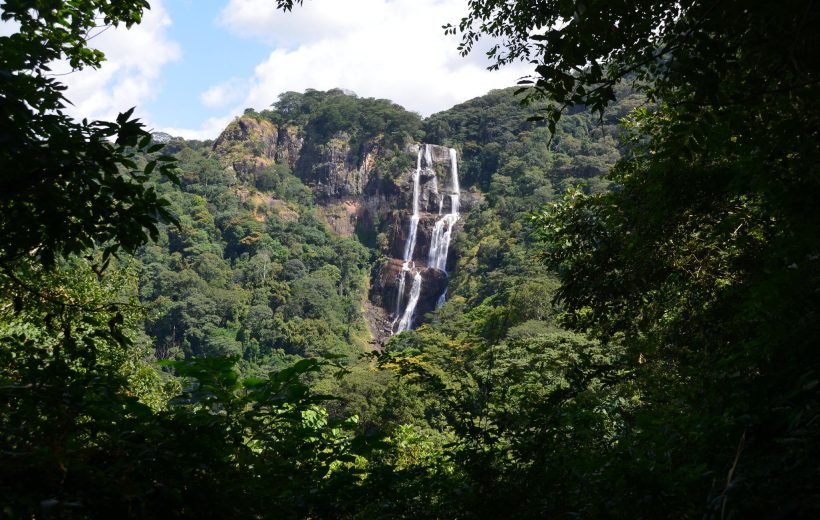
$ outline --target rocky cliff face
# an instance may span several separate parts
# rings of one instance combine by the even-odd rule
[[[240,182],[253,181],[254,175],[276,163],[284,163],[294,168],[300,155],[304,140],[298,127],[292,125],[279,127],[266,120],[250,116],[244,116],[230,123],[214,143],[213,152],[227,168],[233,171]]]
[[[379,266],[374,285],[371,288],[371,301],[391,314],[395,320],[400,287],[402,288],[401,301],[405,302],[409,301],[412,284],[412,274],[408,271],[402,271],[403,261],[397,258],[389,258]],[[436,309],[438,299],[447,287],[448,277],[443,271],[433,268],[421,267],[421,284],[422,290],[416,308],[417,323],[423,321],[424,315]],[[382,330],[385,338],[390,336],[392,329]],[[400,285],[401,277],[405,277],[405,283]]]
[[[256,115],[245,115],[230,123],[214,143],[212,152],[226,168],[226,173],[242,184],[252,184],[259,173],[275,164],[287,164],[293,173],[312,189],[320,206],[319,213],[336,233],[349,237],[356,233],[366,233],[372,238],[389,227],[391,211],[403,203],[401,199],[404,195],[391,178],[377,178],[376,171],[385,158],[380,140],[376,139],[357,144],[352,142],[351,136],[344,132],[337,132],[324,142],[306,137],[304,130],[296,125],[278,126]]]
[[[436,145],[429,145],[433,168],[421,170],[419,181],[420,188],[419,199],[420,213],[417,234],[417,241],[412,260],[419,264],[426,265],[435,222],[443,215],[452,211],[452,199],[444,194],[449,188],[453,174],[449,148]],[[397,181],[401,194],[394,206],[399,212],[392,222],[389,234],[392,239],[390,243],[389,256],[396,258],[402,258],[410,226],[413,191],[413,169],[405,170]],[[415,158],[419,150],[419,144],[407,146],[405,153]],[[462,203],[462,209],[469,209],[474,201],[474,197],[468,197],[466,206]]]
[[[363,195],[370,180],[380,152],[378,142],[368,142],[354,149],[351,144],[351,137],[346,132],[337,132],[325,143],[309,142],[297,162],[296,173],[309,184],[313,186],[318,199],[326,201],[336,199]]]
[[[360,144],[352,144],[350,135],[344,132],[336,132],[328,141],[320,142],[306,138],[303,129],[294,125],[278,126],[265,119],[252,115],[244,115],[228,125],[215,142],[212,153],[224,164],[229,174],[236,176],[236,180],[242,183],[251,183],[259,172],[276,164],[285,164],[313,190],[319,203],[328,207],[340,204],[353,205],[365,212],[382,211],[386,208],[384,199],[385,195],[398,195],[394,186],[374,181],[374,171],[383,157],[381,145],[377,139]],[[339,221],[339,210],[326,212],[335,221]],[[350,230],[346,224],[338,225],[329,221],[332,227]],[[357,211],[352,224],[354,228],[359,215]]]

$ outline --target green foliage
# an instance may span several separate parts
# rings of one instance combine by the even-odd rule
[[[22,517],[34,514],[68,516],[85,502],[114,491],[104,480],[93,477],[104,467],[116,474],[125,468],[127,453],[137,449],[143,439],[129,431],[131,424],[149,419],[156,407],[169,397],[169,390],[155,372],[142,370],[141,358],[148,346],[135,331],[142,315],[134,305],[135,280],[124,272],[114,271],[100,281],[87,262],[74,261],[55,270],[19,269],[2,277],[3,301],[17,300],[16,308],[5,306],[0,321],[0,368],[0,416],[3,451],[2,471],[4,516]],[[85,483],[98,480],[96,490]]]
[[[219,166],[202,155],[202,143],[172,144],[186,166],[181,170],[187,193],[151,176],[156,171],[175,181],[170,158],[153,156],[160,148],[127,111],[114,122],[76,123],[63,114],[63,86],[49,77],[47,63],[65,56],[75,68],[99,65],[103,55],[84,46],[97,19],[111,25],[137,23],[147,2],[65,2],[53,3],[5,2],[2,19],[19,22],[18,32],[2,39],[2,55],[8,69],[2,80],[4,150],[0,292],[0,514],[4,517],[90,518],[320,516],[342,509],[325,492],[356,484],[358,457],[369,450],[369,441],[348,434],[356,420],[330,421],[321,405],[327,398],[313,394],[300,378],[318,371],[319,362],[304,360],[269,377],[240,386],[234,358],[214,357],[181,361],[175,367],[185,384],[178,398],[179,382],[151,368],[147,337],[140,331],[145,309],[138,305],[135,271],[148,268],[156,278],[156,285],[140,287],[143,295],[155,295],[166,343],[160,354],[170,355],[179,344],[204,354],[223,356],[242,351],[236,332],[249,301],[284,305],[289,289],[277,276],[290,251],[265,233],[265,227],[250,211],[241,215],[238,194],[228,192]],[[334,255],[334,241],[315,219],[303,218],[290,229],[274,227],[315,271]],[[342,295],[356,295],[362,251],[338,245],[345,258],[331,278]],[[121,249],[132,253],[152,237],[170,253],[154,245],[143,251],[150,263],[108,266],[110,255]],[[169,205],[181,216],[176,228],[159,227],[161,220],[174,222]],[[288,172],[275,172],[280,185],[293,184]],[[247,292],[234,285],[247,274]],[[187,320],[188,328],[177,331],[178,320]]]
[[[563,323],[602,338],[621,338],[631,357],[644,362],[639,383],[646,402],[635,415],[635,429],[621,442],[625,450],[641,450],[664,464],[648,467],[656,477],[647,485],[646,507],[693,516],[703,512],[692,497],[709,496],[708,514],[816,516],[818,491],[804,482],[815,481],[818,437],[815,377],[819,367],[816,349],[817,232],[806,223],[817,221],[817,206],[808,202],[818,196],[816,146],[809,137],[817,126],[817,95],[805,81],[817,71],[810,50],[817,44],[816,35],[798,29],[816,21],[817,11],[806,3],[789,7],[728,2],[717,5],[675,4],[680,16],[656,36],[670,59],[644,64],[655,76],[648,95],[661,101],[653,110],[638,110],[630,120],[632,148],[610,175],[618,190],[605,194],[569,193],[564,201],[536,215],[548,263],[559,272],[562,284],[557,296],[565,308]],[[627,53],[613,64],[635,63],[635,56]],[[784,512],[781,496],[789,496],[789,513]],[[650,464],[641,457],[634,466]]]
[[[380,366],[396,372],[400,378],[387,393],[389,413],[416,427],[397,426],[393,433],[399,438],[413,438],[411,453],[403,452],[410,446],[398,444],[387,456],[394,474],[390,479],[379,473],[380,457],[370,459],[383,501],[379,504],[385,516],[412,517],[540,517],[552,511],[573,509],[586,516],[599,516],[608,512],[595,501],[583,502],[590,497],[590,487],[611,490],[620,479],[616,472],[602,471],[597,462],[617,451],[620,436],[628,429],[629,414],[640,402],[630,369],[621,363],[622,352],[573,333],[549,329],[503,341],[484,348],[424,328],[397,337],[388,344],[388,352],[380,357]],[[419,492],[426,499],[422,505],[416,501]],[[390,416],[384,416],[382,422],[389,425]]]
[[[384,100],[361,99],[341,91],[284,93],[271,111],[246,116],[281,126],[296,123],[318,144],[338,140],[338,150],[383,147],[375,178],[386,182],[409,164],[400,147],[421,137],[461,149],[465,213],[453,248],[458,257],[446,302],[422,327],[390,338],[383,351],[361,357],[365,334],[360,310],[373,253],[355,240],[334,236],[319,217],[309,189],[278,159],[253,163],[252,176],[237,182],[209,151],[211,143],[170,141],[182,174],[180,186],[149,177],[162,163],[128,112],[114,124],[74,123],[61,116],[60,87],[43,73],[47,62],[64,54],[77,66],[97,66],[102,56],[85,48],[86,3],[61,1],[53,11],[7,1],[2,12],[21,23],[19,34],[3,38],[2,53],[14,66],[3,84],[5,121],[29,159],[35,147],[44,155],[29,198],[6,195],[7,227],[0,280],[0,513],[3,517],[438,518],[541,518],[554,516],[635,518],[816,517],[818,508],[818,257],[817,163],[816,31],[817,11],[810,5],[673,2],[643,4],[471,1],[461,28],[467,53],[483,34],[502,38],[489,52],[501,65],[522,57],[538,63],[531,101],[546,97],[548,105],[520,107],[509,90],[494,92],[424,121]],[[110,23],[136,23],[144,2],[96,4]],[[100,268],[117,248],[131,251],[153,236],[137,257]],[[86,233],[69,237],[51,224],[57,214]],[[616,144],[618,121],[628,115],[626,143]],[[36,217],[14,227],[10,218],[25,210]],[[548,127],[526,121],[547,109]],[[43,180],[65,170],[68,176],[52,185]],[[259,155],[254,143],[232,151]],[[178,226],[158,226],[174,212]],[[372,242],[387,241],[374,226]]]
[[[2,361],[0,375],[0,441],[4,447],[0,467],[3,514],[11,518],[24,517],[95,518],[113,516],[126,518],[228,516],[310,516],[331,506],[328,492],[349,485],[356,461],[370,449],[372,441],[349,434],[356,420],[330,421],[321,405],[328,398],[312,393],[301,378],[320,369],[320,362],[306,359],[265,379],[240,381],[234,358],[193,359],[171,363],[185,384],[180,394],[160,409],[147,406],[157,397],[171,398],[173,389],[159,380],[156,372],[144,372],[134,344],[139,315],[123,301],[123,279],[108,275],[100,281],[85,263],[48,274],[26,273],[26,281],[37,281],[43,293],[23,300],[16,311],[4,311],[0,328]],[[4,280],[3,292],[17,290],[16,281]],[[131,298],[135,279],[130,278]]]
[[[310,192],[282,163],[269,168],[272,192],[234,187],[208,149],[193,150],[183,142],[176,154],[184,180],[180,189],[168,183],[157,186],[172,203],[173,211],[179,215],[180,226],[163,228],[157,243],[144,247],[139,257],[142,261],[141,298],[153,309],[146,323],[146,332],[155,340],[157,355],[162,358],[183,358],[187,356],[241,356],[243,369],[252,374],[280,367],[294,356],[340,355],[352,359],[362,351],[360,336],[365,327],[359,311],[364,292],[370,252],[355,240],[334,236],[316,215]]]
[[[549,322],[555,312],[551,303],[559,284],[537,258],[538,245],[533,242],[530,213],[554,198],[555,194],[576,186],[585,191],[595,193],[607,190],[608,182],[601,177],[621,157],[623,150],[616,140],[619,134],[618,115],[635,103],[636,94],[625,88],[619,90],[619,99],[607,112],[603,122],[599,122],[587,111],[577,110],[562,119],[555,133],[550,135],[548,129],[525,120],[534,113],[534,107],[523,107],[514,96],[514,89],[498,90],[433,116],[426,121],[426,128],[442,142],[461,147],[463,159],[458,167],[465,186],[474,185],[463,199],[463,205],[472,206],[463,218],[463,232],[457,233],[453,248],[458,261],[448,289],[450,302],[439,311],[436,326],[453,334],[466,330],[475,335],[470,342],[486,343],[501,340],[510,328],[528,320]]]
[[[260,115],[279,125],[294,123],[303,127],[310,139],[319,142],[325,142],[342,132],[352,137],[352,149],[357,150],[360,145],[368,141],[383,140],[383,146],[389,149],[395,146],[401,147],[406,143],[419,138],[421,131],[421,121],[418,115],[408,111],[396,104],[385,99],[360,98],[354,94],[338,89],[333,89],[325,92],[309,89],[303,93],[287,92],[280,94],[279,99],[273,106],[274,110],[265,110]]]
[[[58,257],[79,253],[96,245],[105,247],[105,258],[120,249],[133,252],[150,238],[156,238],[159,221],[175,221],[167,202],[146,184],[155,172],[175,180],[173,161],[168,157],[149,157],[141,167],[137,165],[135,149],[153,154],[163,147],[152,143],[150,135],[139,121],[131,118],[133,109],[120,114],[115,121],[77,122],[62,113],[68,100],[62,95],[66,87],[49,74],[49,64],[58,59],[67,59],[73,68],[98,67],[104,58],[102,52],[86,47],[87,33],[95,28],[99,16],[106,25],[131,25],[139,22],[148,2],[136,1],[89,2],[76,0],[55,2],[43,5],[17,1],[2,4],[2,20],[18,23],[18,29],[10,35],[0,37],[0,56],[4,69],[0,84],[0,127],[2,131],[0,194],[0,262],[9,265],[31,255],[37,255],[45,265],[52,266]]]

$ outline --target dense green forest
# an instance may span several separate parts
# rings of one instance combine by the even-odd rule
[[[533,61],[535,77],[424,118],[388,100],[359,97],[344,90],[285,92],[263,111],[245,110],[212,142],[149,133],[128,111],[112,122],[78,122],[66,116],[62,84],[47,74],[49,63],[63,56],[76,68],[99,66],[104,57],[84,39],[96,16],[127,26],[139,23],[147,2],[65,0],[51,3],[5,2],[0,11],[20,28],[0,40],[0,237],[0,518],[816,518],[820,512],[818,305],[820,115],[817,93],[818,8],[811,3],[677,2],[626,3],[477,1],[466,4],[464,20],[444,30],[461,35],[464,54],[491,36],[497,67],[521,59]],[[409,330],[392,336],[381,328],[394,308],[382,276],[405,230],[418,142],[455,149],[463,204],[450,254],[446,300]]]

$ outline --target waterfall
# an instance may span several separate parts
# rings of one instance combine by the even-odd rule
[[[416,305],[417,305],[421,290],[421,283],[422,279],[421,272],[417,271],[414,276],[413,282],[409,299],[404,313],[398,326],[397,332],[402,332],[411,328],[415,312]]]
[[[430,144],[419,147],[416,170],[413,175],[413,201],[409,232],[405,244],[403,264],[399,279],[397,302],[393,326],[397,333],[412,328],[415,311],[421,292],[422,279],[421,270],[417,269],[412,259],[415,248],[420,214],[419,208],[420,180],[423,155],[425,167],[433,171],[432,148]],[[441,270],[446,274],[447,258],[455,224],[459,220],[460,192],[456,151],[450,147],[449,152],[452,179],[450,189],[440,193],[437,179],[434,173],[431,190],[438,198],[438,214],[440,218],[435,222],[428,256],[427,267]],[[401,311],[408,272],[413,272],[413,278],[408,301],[403,313]],[[450,213],[443,214],[444,196],[450,197]],[[443,305],[446,297],[446,288],[437,301],[437,306]]]
[[[413,189],[412,214],[410,224],[410,228],[404,252],[404,261],[408,262],[412,261],[413,254],[416,242],[418,225],[420,217],[419,208],[420,186],[421,162],[421,149],[417,158],[417,167],[413,175]],[[429,145],[425,145],[426,157],[429,157]]]
[[[395,318],[392,324],[394,328],[398,320],[401,312],[401,306],[403,298],[405,287],[405,274],[409,269],[407,262],[404,262],[401,272],[399,276],[399,283],[396,303]]]
[[[449,214],[443,216],[435,223],[428,258],[428,266],[446,272],[447,259],[454,226],[459,219],[460,191],[456,153],[454,149],[450,148],[449,152],[452,177],[452,183],[449,195],[451,202],[451,209]],[[446,297],[446,290],[438,299],[437,306],[441,306],[444,302]],[[440,209],[443,201],[443,195],[440,199]]]
[[[394,328],[401,315],[398,332],[409,329],[411,324],[420,292],[421,280],[421,275],[419,271],[416,272],[411,289],[411,294],[403,315],[401,313],[401,306],[404,294],[406,273],[415,268],[415,264],[412,260],[415,247],[420,216],[419,207],[421,166],[423,151],[428,167],[432,165],[430,145],[425,145],[423,150],[420,146],[417,157],[417,166],[413,176],[413,191],[412,212],[409,231],[405,245],[402,269],[400,275],[395,316],[393,323]]]
[[[449,195],[451,202],[451,209],[449,214],[443,216],[435,222],[428,258],[428,267],[436,268],[446,272],[446,266],[448,253],[452,235],[453,227],[460,217],[459,213],[460,195],[456,154],[455,150],[451,148],[449,149],[452,178],[451,189]],[[440,208],[442,207],[443,195],[440,199]]]

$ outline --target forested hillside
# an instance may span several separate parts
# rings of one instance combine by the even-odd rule
[[[158,191],[169,198],[180,225],[163,228],[158,240],[141,251],[140,296],[151,308],[145,332],[153,338],[159,359],[195,356],[241,356],[249,365],[284,366],[294,356],[355,356],[363,350],[368,335],[360,312],[372,253],[355,239],[335,235],[318,215],[311,191],[284,165],[259,172],[255,183],[238,181],[214,155],[209,144],[174,142],[182,181],[179,187],[167,182]]]
[[[390,377],[376,374],[362,354],[382,347],[389,335],[374,335],[365,320],[374,318],[382,287],[369,287],[391,249],[392,234],[401,234],[406,223],[401,214],[413,185],[403,175],[413,162],[402,149],[416,140],[456,147],[461,160],[462,189],[469,194],[464,216],[456,228],[453,250],[454,267],[448,303],[428,319],[433,330],[472,330],[475,341],[490,344],[505,337],[510,328],[517,335],[555,330],[552,300],[557,282],[538,260],[529,215],[571,185],[595,193],[606,189],[605,173],[618,158],[618,122],[631,102],[628,91],[603,121],[582,110],[565,117],[553,141],[544,125],[526,121],[537,109],[522,106],[510,90],[497,91],[424,120],[388,101],[362,98],[340,91],[283,94],[270,110],[259,113],[249,111],[232,123],[215,142],[186,141],[159,135],[178,161],[180,184],[164,182],[156,187],[170,202],[179,224],[161,228],[158,239],[139,253],[140,299],[148,310],[145,333],[151,340],[157,359],[184,359],[192,357],[237,356],[241,373],[251,375],[282,368],[301,358],[333,358],[353,372],[348,378],[314,383],[348,402],[331,406],[339,417],[359,413],[371,428],[381,414]],[[389,405],[400,416],[406,412]]]
[[[818,331],[818,183],[817,8],[810,2],[781,5],[692,1],[643,4],[471,1],[458,28],[464,54],[492,36],[489,55],[499,67],[518,59],[534,62],[534,77],[424,118],[388,100],[367,98],[340,89],[282,93],[264,110],[245,110],[212,141],[192,141],[149,131],[127,111],[111,122],[76,121],[65,115],[64,87],[48,65],[63,57],[77,69],[98,67],[104,56],[87,45],[93,5],[108,24],[140,23],[144,2],[64,0],[53,10],[7,1],[0,8],[17,32],[0,38],[0,144],[0,518],[816,518],[820,513],[820,443]]]

